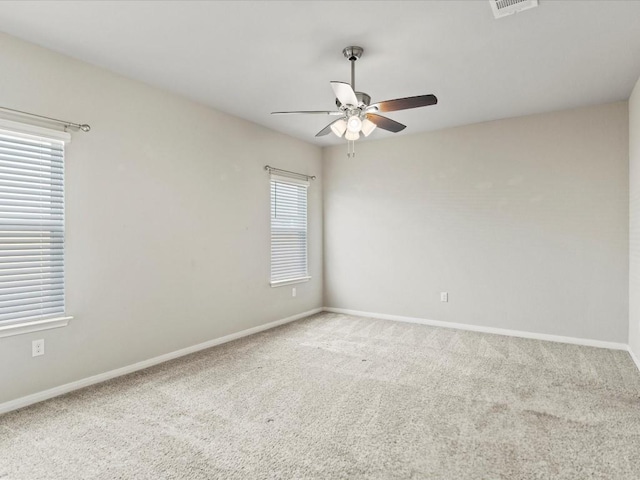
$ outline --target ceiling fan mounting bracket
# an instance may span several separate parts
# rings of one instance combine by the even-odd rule
[[[345,48],[344,47],[343,52],[344,56],[350,61],[355,61],[359,59],[362,55],[364,50],[362,47],[356,46],[349,46]]]

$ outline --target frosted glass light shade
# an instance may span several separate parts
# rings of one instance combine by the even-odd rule
[[[347,130],[350,132],[356,133],[360,132],[360,131],[362,127],[362,121],[359,117],[354,115],[349,118],[347,122]]]
[[[347,132],[345,134],[345,138],[348,140],[353,141],[358,140],[360,136],[359,132],[353,132],[349,130],[347,130]]]
[[[343,119],[339,119],[331,125],[331,129],[336,136],[341,137],[343,135],[347,128],[347,122]]]
[[[376,124],[369,120],[370,119],[365,118],[362,122],[362,128],[361,130],[363,134],[367,137],[374,131],[377,126]]]

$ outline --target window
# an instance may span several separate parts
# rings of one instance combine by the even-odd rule
[[[276,286],[305,281],[309,280],[307,256],[307,196],[308,182],[296,179],[271,175],[271,286]]]
[[[3,121],[0,125],[0,336],[66,325],[65,313],[64,282],[64,141],[69,139],[68,134],[52,131],[50,137],[41,135],[44,130],[33,127],[13,130],[5,127],[12,122]],[[41,134],[24,134],[25,130]],[[31,325],[30,329],[19,330],[26,325]]]

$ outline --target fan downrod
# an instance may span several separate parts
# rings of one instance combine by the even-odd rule
[[[362,55],[364,51],[363,47],[357,46],[348,46],[343,49],[343,54],[346,59],[350,61],[351,67],[351,80],[350,84],[356,95],[360,103],[364,104],[367,107],[370,103],[370,96],[365,93],[356,91],[355,82],[355,63]],[[336,98],[336,105],[340,108],[342,105],[340,101]]]

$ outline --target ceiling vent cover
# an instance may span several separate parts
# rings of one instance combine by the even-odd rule
[[[533,8],[538,6],[538,0],[490,0],[491,5],[495,18],[501,18],[515,13]]]

